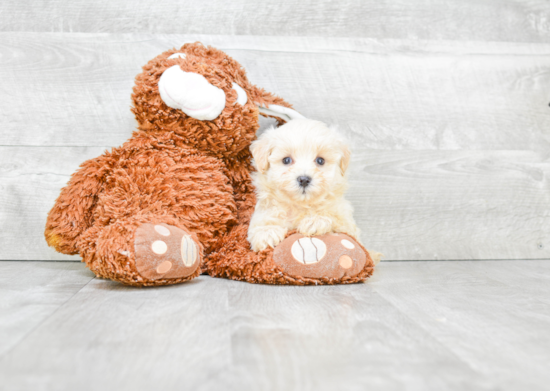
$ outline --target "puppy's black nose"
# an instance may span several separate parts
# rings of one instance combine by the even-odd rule
[[[305,188],[309,185],[311,181],[311,177],[307,176],[301,176],[296,179],[301,187]]]

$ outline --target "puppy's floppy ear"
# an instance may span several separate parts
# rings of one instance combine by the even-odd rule
[[[329,128],[332,132],[336,139],[335,145],[339,148],[341,153],[341,157],[339,162],[339,166],[341,171],[341,175],[343,176],[347,170],[349,165],[351,156],[351,152],[348,139],[339,131],[336,125],[330,125]]]
[[[341,171],[342,175],[344,175],[349,165],[351,155],[351,151],[347,145],[342,145],[342,156],[339,164]]]
[[[261,137],[250,145],[250,150],[254,159],[254,163],[257,170],[261,173],[265,173],[269,167],[269,163],[268,159],[270,155],[272,147],[270,142],[267,137]]]

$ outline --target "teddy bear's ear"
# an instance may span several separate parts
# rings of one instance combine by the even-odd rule
[[[274,104],[270,104],[269,106],[261,104],[262,105],[258,105],[259,110],[262,115],[267,116],[272,116],[277,117],[287,122],[294,119],[304,119],[305,117],[296,111],[287,107],[282,106]]]
[[[180,58],[185,59],[187,54],[178,52],[169,56],[167,59],[175,59]]]
[[[200,120],[212,120],[218,117],[225,107],[226,99],[225,92],[221,89],[210,84],[205,77],[197,73],[189,72],[184,72],[179,65],[175,65],[165,70],[158,83],[158,87],[161,98],[167,106],[176,109],[181,110],[190,117]]]
[[[253,158],[253,163],[256,169],[261,173],[266,172],[269,167],[269,157],[272,149],[270,140],[266,137],[261,137],[255,141],[251,144],[250,148]]]
[[[243,106],[247,103],[248,99],[246,92],[240,85],[232,81],[232,85],[233,89],[237,92],[237,101],[234,103],[238,103],[242,106]]]

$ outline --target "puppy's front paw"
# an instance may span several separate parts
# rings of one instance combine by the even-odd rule
[[[302,220],[298,226],[298,231],[303,235],[308,236],[312,236],[325,234],[331,232],[332,228],[332,221],[330,218],[322,216],[308,216]]]
[[[252,251],[261,251],[269,247],[273,248],[278,244],[285,238],[287,231],[285,228],[277,226],[264,226],[262,227],[255,227],[253,232],[249,232],[248,239],[251,245]]]

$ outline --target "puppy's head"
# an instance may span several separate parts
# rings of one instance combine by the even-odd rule
[[[270,128],[251,144],[251,150],[257,171],[256,182],[260,192],[265,191],[276,194],[280,194],[295,201],[311,201],[319,198],[343,196],[346,186],[345,174],[350,160],[350,151],[343,137],[335,130],[318,121],[303,119],[293,120],[278,128]]]

